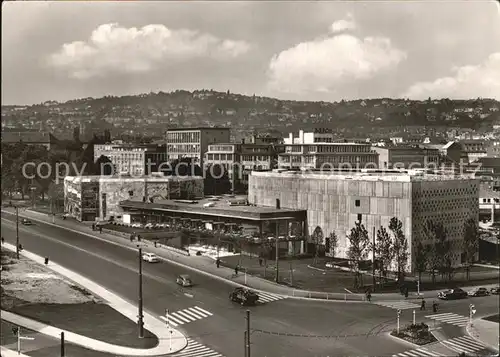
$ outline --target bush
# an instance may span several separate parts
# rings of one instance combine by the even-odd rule
[[[411,324],[406,326],[400,331],[398,335],[397,330],[393,330],[390,335],[400,338],[418,345],[422,345],[434,342],[437,340],[430,331],[428,325],[424,323],[417,324]]]

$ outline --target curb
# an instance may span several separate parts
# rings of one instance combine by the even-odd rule
[[[469,324],[467,324],[466,329],[467,334],[473,339],[478,342],[497,352],[499,352],[499,350],[498,346],[496,347],[493,346],[488,343],[485,342],[479,338],[474,336],[472,331],[471,331],[473,326],[472,326]],[[476,320],[478,320],[477,318]]]
[[[253,288],[249,285],[245,285],[204,271],[200,269],[160,256],[159,257],[160,259],[181,267],[218,280],[235,287],[242,287],[246,288],[250,287],[254,291],[262,293],[268,293],[286,298],[300,300],[341,303],[366,303],[365,301],[351,300],[345,300],[340,298],[332,299],[313,298],[288,295]],[[33,221],[63,229],[95,239],[117,246],[134,251],[136,251],[136,248],[114,242],[85,232],[62,226],[34,218],[28,217]],[[11,215],[15,215],[15,213],[7,211],[1,210],[2,213],[6,213]],[[144,242],[140,242],[148,248],[150,248],[149,244]],[[278,286],[282,285],[276,284]]]
[[[390,338],[401,343],[411,346],[413,348],[420,348],[426,345],[418,345],[408,341],[392,335],[391,334],[392,331],[386,333],[389,337]]]
[[[3,346],[0,346],[1,354],[2,357],[29,357],[31,356],[22,353],[22,351],[19,355],[18,352],[7,348]]]
[[[117,345],[78,334],[36,321],[31,318],[19,316],[20,319],[32,320],[38,324],[47,325],[37,332],[53,337],[58,336],[60,331],[66,332],[68,342],[90,349],[110,354],[115,354],[117,353],[104,350],[104,346],[126,350],[129,350],[127,355],[134,356],[156,356],[156,354],[151,354],[150,350],[155,350],[158,346],[147,349]],[[122,298],[117,294],[103,286],[104,295],[109,294],[116,296],[118,301],[110,301],[92,289],[79,282],[72,278],[57,270],[55,266],[57,266],[68,272],[74,273],[70,269],[64,268],[61,264],[53,263],[45,267],[60,275],[84,288],[104,301],[112,308],[126,318],[132,319],[127,313],[120,310],[116,306],[121,304],[120,300],[132,305],[127,299]],[[39,264],[34,258],[44,259],[37,254],[23,249],[20,253],[22,256]],[[185,342],[182,348],[171,352],[167,352],[166,355],[170,355],[179,353],[187,347],[187,341],[185,336],[179,330],[171,329],[178,334]],[[15,246],[8,243],[3,243],[2,248],[15,252]],[[154,314],[144,309],[145,314],[145,318],[157,320]],[[90,341],[94,344],[85,344],[73,340],[76,338]],[[157,334],[151,329],[154,325],[150,325],[149,331],[157,336],[160,345],[161,333]],[[102,287],[98,284],[93,282],[89,279],[82,277],[98,287]],[[19,315],[6,311],[4,312],[12,315],[17,317]],[[96,344],[101,346],[101,348],[95,348]],[[160,322],[162,328],[164,324]],[[76,275],[82,276],[75,272]],[[56,336],[53,335],[55,330]],[[145,325],[150,324],[146,322]],[[159,351],[154,353],[160,353]]]

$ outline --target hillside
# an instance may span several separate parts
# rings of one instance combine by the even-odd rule
[[[443,128],[468,128],[481,131],[490,131],[494,122],[498,124],[500,103],[492,99],[456,100],[447,99],[419,101],[386,98],[335,102],[309,102],[280,100],[266,97],[250,96],[206,90],[200,90],[192,92],[179,90],[171,93],[162,92],[120,97],[110,96],[99,98],[83,98],[60,103],[52,101],[30,106],[2,106],[2,128],[50,130],[54,133],[72,131],[74,127],[80,125],[82,134],[89,135],[93,132],[111,129],[114,135],[149,135],[160,136],[168,127],[189,126],[220,126],[231,127],[236,136],[264,128],[273,129],[285,133],[307,127],[322,127],[335,129],[340,132],[354,134],[404,131],[410,128],[434,127],[439,130]]]

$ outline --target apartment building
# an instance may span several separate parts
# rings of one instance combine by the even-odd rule
[[[318,142],[314,144],[285,144],[283,152],[278,154],[278,168],[289,169],[326,169],[342,167],[347,168],[378,168],[379,154],[371,148],[371,144],[347,143],[332,143]],[[321,137],[322,141],[326,138]]]
[[[354,172],[344,172],[339,170],[302,172],[275,170],[271,172],[252,172],[249,178],[249,188],[248,199],[251,204],[262,206],[275,206],[278,199],[282,208],[307,210],[306,230],[310,241],[318,239],[327,255],[346,258],[349,247],[347,236],[357,220],[363,224],[371,237],[381,226],[388,227],[391,218],[396,217],[402,221],[404,233],[409,243],[409,252],[408,271],[414,271],[415,251],[416,244],[421,241],[424,245],[431,244],[432,236],[427,233],[425,228],[428,221],[443,223],[452,245],[453,266],[461,265],[463,246],[463,234],[464,222],[471,218],[477,222],[479,213],[479,180],[464,176],[422,173],[417,170],[396,171],[382,170],[361,170]],[[328,236],[334,232],[338,238],[338,248],[333,252]]]
[[[486,142],[486,153],[487,153],[486,157],[499,158],[500,158],[500,140],[496,139],[492,140],[488,140],[490,141]]]
[[[300,130],[296,138],[293,133],[289,133],[289,136],[286,138],[284,138],[284,143],[289,145],[292,144],[303,144],[326,143],[331,143],[335,142],[337,138],[331,129],[323,128],[318,128],[310,132],[304,132],[304,130]]]
[[[210,144],[221,143],[230,143],[230,128],[206,127],[201,127],[199,128],[186,128],[168,129],[166,133],[167,151],[167,159],[169,162],[184,158],[192,158],[196,164],[202,167],[204,166],[204,158]]]
[[[484,140],[463,140],[459,142],[462,147],[462,150],[467,157],[469,163],[473,162],[482,157],[487,157],[487,151]]]
[[[399,145],[397,146],[377,147],[375,146],[371,148],[379,154],[378,168],[385,169],[391,169],[396,168],[405,169],[412,168],[414,169],[419,168],[430,167],[436,169],[440,166],[440,154],[438,149],[431,149],[415,146],[409,146]]]
[[[94,144],[94,163],[102,156],[108,157],[111,161],[114,167],[114,173],[119,174],[143,175],[148,174],[151,172],[157,172],[161,164],[167,161],[166,146],[164,145],[142,145],[115,143],[108,144]]]

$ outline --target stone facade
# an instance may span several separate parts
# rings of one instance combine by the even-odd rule
[[[427,242],[422,229],[427,220],[442,222],[448,230],[448,235],[453,242],[455,264],[459,265],[463,225],[466,219],[471,218],[478,219],[478,181],[473,179],[433,175],[419,176],[406,173],[379,172],[367,173],[344,173],[256,172],[252,172],[249,181],[249,203],[264,206],[274,206],[277,198],[283,208],[307,209],[307,232],[310,237],[319,228],[324,239],[334,232],[338,238],[338,246],[335,253],[336,257],[346,257],[349,246],[347,236],[356,221],[362,221],[372,240],[373,232],[383,226],[387,229],[391,218],[395,217],[401,220],[405,234],[409,243],[411,256],[408,266],[412,265],[413,245],[420,240]]]
[[[203,177],[168,177],[162,176],[156,177],[152,176],[144,177],[122,177],[88,176],[86,177],[65,177],[65,211],[81,221],[90,221],[95,219],[97,213],[100,220],[106,220],[112,217],[116,219],[121,217],[123,212],[119,205],[119,201],[130,200],[153,202],[158,200],[175,199],[189,199],[202,198],[204,194]]]

